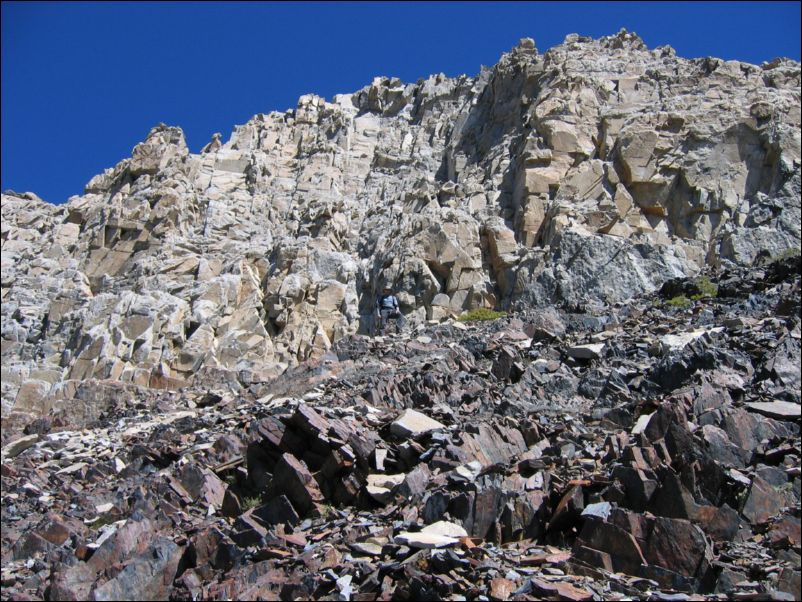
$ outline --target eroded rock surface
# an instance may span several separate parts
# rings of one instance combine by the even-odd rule
[[[800,245],[800,65],[786,59],[759,66],[711,58],[683,60],[669,46],[649,50],[637,36],[623,31],[598,41],[573,35],[541,55],[528,38],[476,77],[436,75],[412,84],[381,76],[361,90],[329,100],[304,95],[292,111],[256,115],[223,142],[218,134],[198,155],[189,151],[180,128],[158,125],[122,162],[90,180],[84,194],[57,208],[29,193],[2,197],[2,412],[9,426],[79,403],[92,405],[81,388],[90,380],[166,389],[223,379],[240,386],[267,381],[303,360],[319,358],[339,339],[371,330],[374,294],[386,283],[394,288],[411,324],[445,319],[470,309],[618,302],[660,287],[665,280],[696,275],[704,266],[755,263]]]

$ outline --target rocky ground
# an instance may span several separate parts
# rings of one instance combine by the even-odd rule
[[[800,259],[798,255],[761,266],[668,281],[658,293],[610,306],[594,305],[523,311],[493,321],[420,325],[397,337],[346,336],[321,358],[300,364],[272,383],[242,387],[233,384],[165,391],[116,382],[90,382],[76,396],[85,410],[37,419],[2,449],[2,600],[120,599],[567,600],[800,599]]]

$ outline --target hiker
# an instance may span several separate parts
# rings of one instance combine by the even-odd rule
[[[385,286],[381,295],[377,296],[376,307],[376,315],[379,320],[379,332],[381,336],[385,336],[386,327],[389,320],[392,319],[396,320],[396,329],[399,333],[404,325],[404,319],[400,310],[397,298],[393,295],[390,287]]]

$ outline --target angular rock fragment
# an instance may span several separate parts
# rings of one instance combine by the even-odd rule
[[[271,497],[285,495],[295,509],[303,516],[315,510],[317,504],[323,503],[324,498],[316,481],[304,463],[293,456],[285,453],[276,464],[269,490]]]
[[[94,600],[153,600],[169,598],[172,584],[175,577],[182,552],[181,548],[169,539],[161,538],[152,543],[147,550],[135,558],[115,577],[95,589],[92,595]]]
[[[599,359],[605,346],[605,343],[590,343],[592,344],[577,345],[566,348],[565,352],[570,357],[577,359]]]
[[[773,402],[753,402],[745,404],[746,408],[754,412],[779,420],[799,420],[802,410],[802,406],[796,403],[781,401],[775,401]]]
[[[439,429],[444,429],[445,425],[415,410],[407,409],[391,424],[391,432],[399,437],[408,437],[422,434]]]

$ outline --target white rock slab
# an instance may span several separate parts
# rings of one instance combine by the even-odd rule
[[[429,534],[435,534],[454,538],[465,537],[469,536],[467,532],[461,525],[446,521],[438,521],[423,528],[421,532]]]
[[[433,533],[418,532],[414,533],[410,532],[400,532],[394,539],[395,544],[406,545],[413,548],[424,549],[433,549],[451,546],[456,544],[460,541],[455,538]]]
[[[645,430],[651,418],[654,414],[654,412],[648,414],[644,414],[640,416],[631,430],[631,434],[634,435],[642,434]]]
[[[403,482],[406,476],[406,475],[402,473],[400,474],[372,474],[367,476],[367,484],[370,486],[380,487],[384,488],[391,489]]]
[[[407,437],[422,434],[434,430],[447,428],[443,424],[421,413],[411,409],[408,409],[391,424],[391,432],[400,437]]]
[[[800,418],[802,406],[792,402],[777,401],[773,402],[753,402],[745,404],[747,409],[772,418],[780,420],[796,419]]]

